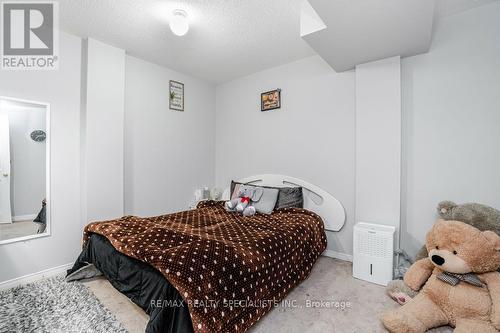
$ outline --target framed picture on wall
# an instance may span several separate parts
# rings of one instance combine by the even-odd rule
[[[276,90],[269,91],[262,93],[261,94],[261,111],[267,111],[271,110],[278,109],[281,107],[281,89],[274,89]]]
[[[170,80],[169,83],[169,108],[172,110],[180,111],[184,111],[184,84],[176,81]]]

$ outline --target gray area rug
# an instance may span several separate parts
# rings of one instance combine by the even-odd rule
[[[62,276],[46,279],[0,292],[0,332],[87,332],[126,333],[127,331],[108,309],[106,309],[89,289],[79,282],[65,282]]]

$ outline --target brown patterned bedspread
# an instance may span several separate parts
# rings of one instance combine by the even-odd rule
[[[294,287],[307,278],[315,262],[327,246],[323,222],[319,216],[307,210],[294,208],[281,209],[270,215],[257,214],[251,217],[244,217],[236,213],[226,212],[222,202],[201,202],[197,209],[173,214],[147,218],[128,216],[115,220],[90,223],[84,230],[84,244],[92,232],[105,236],[118,251],[154,266],[179,292],[188,306],[195,332],[245,332],[274,306],[278,304]]]

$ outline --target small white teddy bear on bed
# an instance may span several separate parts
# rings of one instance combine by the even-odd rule
[[[251,216],[255,214],[256,210],[252,203],[259,201],[263,194],[263,189],[258,187],[244,185],[240,185],[240,187],[235,198],[225,202],[225,206],[228,211],[235,211],[241,213],[245,216]]]

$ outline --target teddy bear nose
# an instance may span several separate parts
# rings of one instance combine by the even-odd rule
[[[437,255],[433,255],[431,258],[434,263],[438,265],[442,265],[445,261],[441,256]]]

